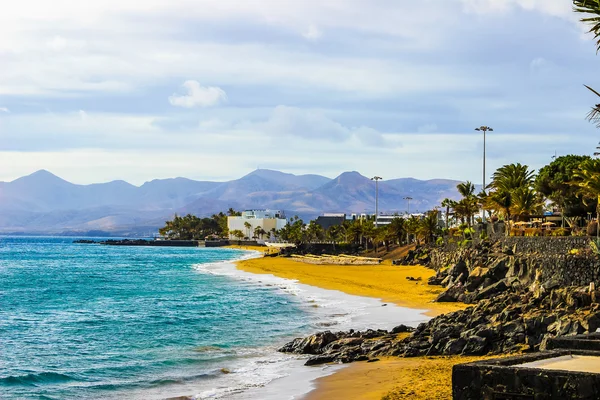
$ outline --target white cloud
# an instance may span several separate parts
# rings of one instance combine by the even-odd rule
[[[418,132],[421,133],[432,133],[437,131],[439,129],[438,128],[437,124],[433,123],[429,123],[418,127]]]
[[[516,7],[531,11],[538,11],[550,15],[565,18],[571,20],[577,19],[572,10],[572,2],[563,0],[461,0],[466,11],[477,13],[491,13],[506,12]]]
[[[318,27],[312,24],[308,26],[307,31],[303,32],[302,36],[309,40],[315,40],[319,39],[322,35],[322,33],[318,28]]]
[[[174,94],[168,98],[171,105],[185,108],[204,107],[214,106],[226,101],[227,97],[225,91],[218,87],[201,87],[199,82],[194,80],[187,80],[182,86],[188,93],[184,95]]]
[[[83,110],[79,110],[79,116],[82,121],[86,121],[88,116],[87,117],[87,113]]]
[[[55,36],[52,40],[48,41],[47,46],[51,49],[55,51],[59,51],[63,50],[67,47],[67,43],[66,39],[60,36]]]
[[[8,112],[10,112],[8,108],[6,107],[0,107],[0,112],[10,113]]]

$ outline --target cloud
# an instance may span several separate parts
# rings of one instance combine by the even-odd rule
[[[507,12],[517,7],[529,11],[535,11],[554,16],[561,17],[572,20],[576,20],[572,11],[572,3],[564,0],[462,0],[463,5],[468,12],[481,13],[488,13]]]
[[[187,90],[187,95],[174,94],[168,98],[171,105],[185,108],[204,107],[208,107],[217,105],[223,102],[227,101],[227,96],[224,90],[218,87],[206,87],[200,86],[199,82],[194,80],[188,80],[181,86]]]
[[[357,128],[346,126],[328,116],[322,110],[307,109],[278,105],[273,111],[267,121],[260,123],[251,124],[248,128],[266,133],[274,137],[279,138],[287,136],[309,141],[315,140],[322,141],[328,141],[337,143],[346,142],[352,139],[357,139],[362,145],[373,146],[380,146],[384,144],[385,140],[380,132],[370,127],[365,126],[361,126]]]
[[[261,129],[265,132],[276,137],[287,136],[296,136],[308,139],[331,140],[337,141],[349,138],[350,134],[349,129],[327,117],[323,112],[316,110],[306,110],[295,107],[291,107],[279,105],[273,111],[267,122],[258,124],[257,128]]]
[[[8,112],[10,112],[8,108],[6,107],[0,107],[0,112],[10,113]]]
[[[433,123],[429,123],[418,127],[418,132],[421,133],[432,133],[437,131],[439,129],[438,128],[437,124]]]
[[[51,49],[55,51],[59,51],[63,50],[67,47],[67,43],[66,39],[60,36],[55,36],[52,40],[48,41],[47,46]]]
[[[309,25],[306,31],[302,33],[302,36],[309,40],[315,40],[319,39],[322,35],[322,33],[318,28],[317,26],[310,24],[312,25]]]

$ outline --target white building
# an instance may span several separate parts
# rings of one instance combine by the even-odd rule
[[[278,230],[282,229],[287,224],[287,220],[283,212],[278,210],[246,210],[241,213],[241,216],[229,216],[227,219],[229,234],[229,239],[238,239],[230,233],[237,230],[238,230],[244,233],[245,237],[252,238],[254,235],[254,231],[259,227],[268,233],[262,239],[270,238],[272,229]]]

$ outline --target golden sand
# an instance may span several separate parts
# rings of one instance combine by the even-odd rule
[[[301,263],[290,258],[274,257],[266,257],[241,261],[236,264],[238,268],[247,272],[262,274],[271,274],[279,277],[297,280],[302,283],[330,290],[337,290],[354,295],[378,298],[385,302],[393,303],[402,306],[413,308],[429,310],[427,314],[433,316],[464,308],[463,303],[432,303],[436,296],[444,290],[440,287],[427,285],[427,279],[435,274],[433,270],[420,266],[394,266],[389,263],[378,265],[353,266],[329,265],[317,265]],[[406,278],[411,277],[420,281],[411,281]]]
[[[427,314],[433,316],[464,308],[463,303],[432,303],[436,296],[444,289],[440,287],[427,285],[427,280],[435,272],[422,266],[393,266],[389,260],[380,265],[350,266],[305,264],[289,258],[275,257],[265,257],[237,262],[238,268],[247,272],[262,274],[272,274],[279,277],[297,280],[302,283],[326,289],[337,290],[354,295],[378,298],[383,301],[407,307],[428,310]],[[308,395],[307,399],[312,400],[358,399],[363,400],[377,399],[394,400],[424,400],[451,399],[451,372],[453,364],[475,361],[480,357],[448,357],[390,358],[374,363],[355,363],[329,376],[317,380],[317,388]],[[411,281],[406,277],[420,278],[420,281]]]
[[[452,365],[480,360],[484,357],[469,357],[453,356],[447,357],[391,358],[387,358],[375,363],[354,363],[332,375],[317,379],[317,388],[307,395],[306,400],[342,399],[351,400],[447,400],[452,398],[452,387],[451,383]]]

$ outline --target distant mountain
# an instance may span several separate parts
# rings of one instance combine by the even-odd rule
[[[373,212],[375,201],[375,182],[355,171],[345,172],[333,179],[317,175],[295,175],[272,170],[258,169],[241,178],[226,182],[196,181],[184,178],[152,180],[138,187],[123,181],[86,185],[72,184],[44,170],[39,171],[11,182],[0,182],[0,232],[53,233],[99,231],[123,235],[138,235],[153,232],[176,213],[181,214],[191,213],[202,216],[229,209],[264,208],[285,210],[290,216],[296,214],[306,219],[315,217],[323,212],[341,212],[352,213]],[[438,179],[425,181],[409,178],[379,181],[379,210],[385,212],[404,212],[408,204],[404,197],[411,196],[411,211],[424,211],[439,205],[444,198],[459,198],[456,188],[458,181]]]

